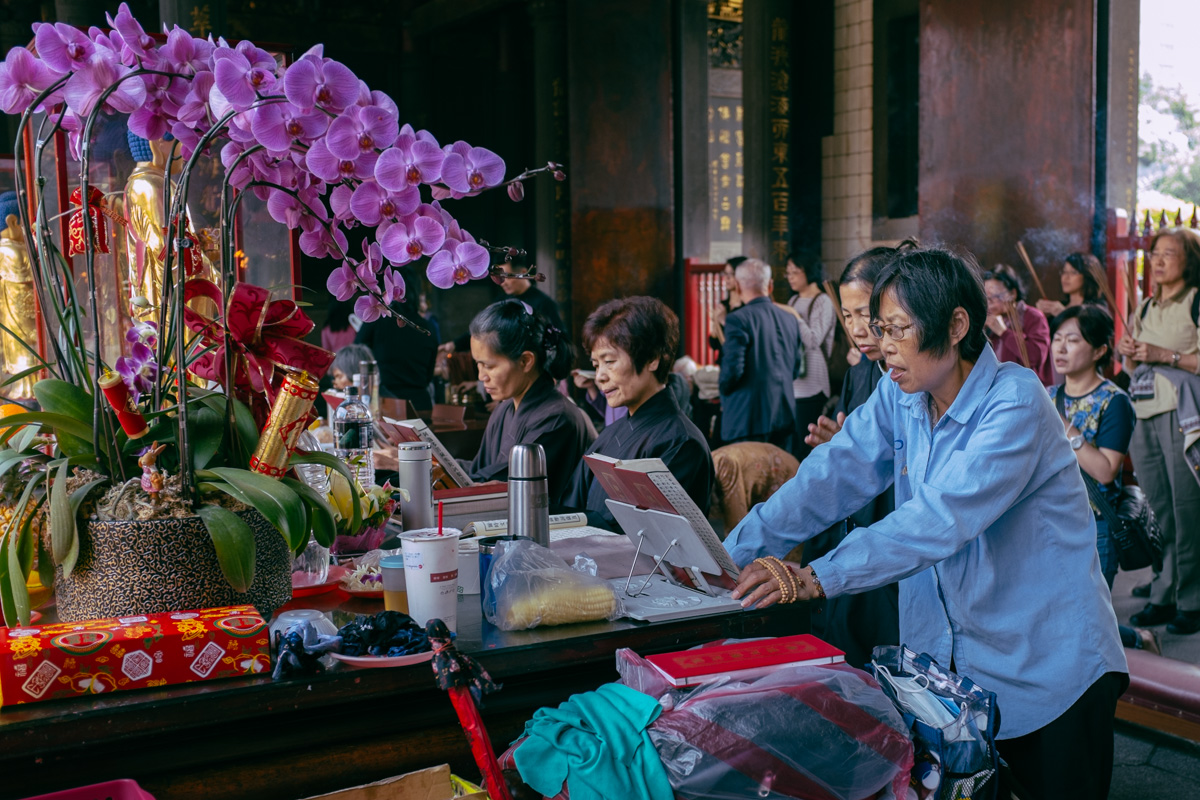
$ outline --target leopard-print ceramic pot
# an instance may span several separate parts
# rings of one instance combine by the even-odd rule
[[[266,616],[291,598],[291,554],[281,534],[256,510],[239,512],[254,532],[256,551],[255,576],[248,593],[235,592],[222,574],[210,536],[199,517],[142,521],[80,522],[80,550],[77,564],[70,577],[64,579],[61,568],[56,568],[55,589],[58,617],[64,622],[247,604],[252,604]]]

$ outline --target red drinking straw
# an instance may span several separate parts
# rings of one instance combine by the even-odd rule
[[[438,535],[441,536],[443,535],[443,501],[438,501]]]

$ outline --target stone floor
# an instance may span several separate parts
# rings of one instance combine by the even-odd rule
[[[1200,797],[1200,746],[1123,723],[1118,720],[1113,777],[1109,800],[1178,800]],[[1130,615],[1142,609],[1146,601],[1129,595],[1132,587],[1150,580],[1150,569],[1136,572],[1118,573],[1113,590],[1113,604],[1120,622],[1128,624]],[[1163,656],[1200,664],[1200,634],[1189,636],[1175,636],[1167,633],[1164,625],[1152,629],[1158,634]]]

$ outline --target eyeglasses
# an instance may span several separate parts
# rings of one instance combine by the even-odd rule
[[[903,326],[897,325],[889,325],[869,324],[868,329],[873,338],[881,341],[886,333],[887,337],[895,342],[902,341],[905,337],[905,332],[909,329],[915,327],[915,323],[911,323]]]
[[[1004,294],[987,294],[986,296],[988,300],[999,302],[1007,302],[1012,298],[1006,293]]]

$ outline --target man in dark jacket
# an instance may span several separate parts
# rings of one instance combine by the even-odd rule
[[[765,441],[787,450],[794,428],[795,401],[792,386],[802,364],[798,326],[794,318],[775,306],[768,295],[771,276],[769,266],[757,259],[749,259],[736,267],[735,278],[744,304],[728,315],[725,325],[725,341],[720,364],[720,387],[722,410],[721,435],[724,442]]]

